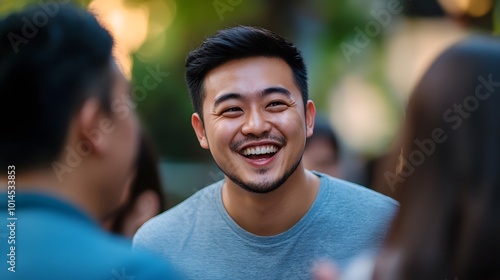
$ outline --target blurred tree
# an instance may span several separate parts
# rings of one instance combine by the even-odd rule
[[[168,75],[156,86],[137,93],[144,97],[136,99],[137,109],[145,127],[149,130],[156,141],[162,156],[172,160],[194,161],[210,159],[209,153],[200,148],[191,128],[190,121],[192,109],[184,80],[184,60],[189,51],[197,47],[205,37],[214,34],[217,30],[238,25],[254,25],[270,29],[285,36],[298,45],[305,57],[310,73],[310,95],[322,112],[330,110],[329,98],[335,94],[333,89],[348,72],[356,72],[376,87],[383,100],[388,104],[394,118],[398,118],[401,112],[401,106],[394,93],[389,87],[383,73],[383,51],[384,29],[380,35],[371,37],[369,45],[360,53],[352,56],[352,61],[348,61],[342,52],[341,45],[353,41],[357,35],[356,27],[363,29],[368,22],[374,19],[373,12],[385,9],[388,0],[367,1],[363,0],[267,0],[194,0],[184,1],[174,0],[79,0],[74,2],[85,7],[99,1],[107,5],[117,5],[116,11],[111,8],[111,18],[118,27],[128,26],[129,30],[120,30],[126,39],[136,39],[142,35],[129,26],[139,24],[130,18],[136,13],[147,13],[147,32],[139,48],[130,48],[131,79],[136,86],[144,86],[144,78],[151,74],[148,69],[159,69]],[[57,0],[5,0],[0,2],[0,15],[19,9],[28,4],[39,5],[50,2],[57,4]]]

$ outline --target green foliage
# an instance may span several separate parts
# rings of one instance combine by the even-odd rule
[[[299,0],[275,0],[271,1],[259,0],[192,0],[188,1],[172,0],[122,0],[128,6],[152,5],[151,3],[161,1],[168,7],[174,18],[169,26],[160,34],[149,36],[145,43],[133,56],[132,81],[139,86],[148,73],[146,68],[159,66],[162,71],[169,72],[169,76],[153,89],[148,91],[145,99],[137,103],[137,110],[146,129],[152,134],[163,157],[176,160],[204,160],[210,157],[209,153],[200,148],[191,127],[190,120],[193,111],[184,80],[184,60],[188,52],[198,46],[206,36],[214,34],[217,30],[238,25],[255,25],[273,30],[287,37],[302,49],[309,67],[311,96],[321,110],[327,110],[326,101],[332,86],[342,74],[354,67],[346,62],[339,48],[340,43],[352,39],[354,27],[358,26],[362,27],[370,19],[369,8],[366,1],[356,0],[344,1],[317,0],[313,1]],[[0,15],[23,8],[26,5],[39,3],[39,1],[13,0],[0,2]],[[167,16],[153,9],[150,13],[149,25],[168,20]],[[369,76],[380,84],[380,64],[376,63],[369,67]],[[378,49],[381,36],[373,39],[372,47]],[[88,5],[92,0],[73,1],[82,6]],[[161,40],[165,41],[160,51],[150,52],[156,48]],[[46,2],[50,0],[40,0]]]

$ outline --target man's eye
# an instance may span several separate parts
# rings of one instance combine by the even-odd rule
[[[235,116],[239,115],[242,111],[242,109],[238,107],[233,107],[226,109],[221,112],[221,115],[228,116]]]
[[[241,109],[237,107],[231,107],[233,108],[229,108],[223,111],[223,113],[230,112],[236,112],[241,111]]]
[[[269,104],[267,107],[282,107],[287,105],[283,102],[279,101],[274,101],[270,103]]]

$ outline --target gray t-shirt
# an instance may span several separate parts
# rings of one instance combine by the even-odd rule
[[[314,173],[320,177],[321,182],[318,194],[312,206],[300,221],[287,231],[274,236],[257,236],[244,230],[229,216],[222,203],[221,194],[222,181],[213,184],[201,190],[177,206],[150,220],[138,231],[133,240],[134,246],[152,251],[167,260],[190,279],[309,279],[311,266],[317,261],[326,259],[335,261],[341,269],[345,267],[350,259],[368,250],[376,249],[380,246],[392,218],[399,204],[392,199],[363,187],[319,173]]]

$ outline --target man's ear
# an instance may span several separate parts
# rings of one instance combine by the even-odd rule
[[[208,140],[207,141],[204,125],[202,120],[198,113],[193,113],[191,121],[192,125],[193,128],[199,141],[201,147],[205,149],[209,149]]]
[[[306,105],[306,136],[309,137],[313,134],[314,125],[316,112],[316,109],[313,101],[309,100],[308,101]]]
[[[102,107],[101,102],[96,98],[88,98],[84,103],[81,108],[79,112],[76,120],[79,128],[77,141],[83,143],[90,143],[91,147],[92,154],[102,155],[105,151],[107,145],[106,136],[102,130],[101,132],[99,125],[105,117]]]

